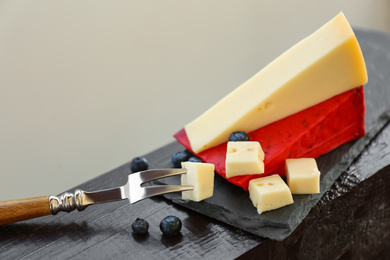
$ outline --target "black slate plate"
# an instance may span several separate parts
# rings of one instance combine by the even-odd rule
[[[355,30],[358,39],[365,57],[368,73],[369,81],[365,87],[366,117],[365,123],[367,132],[366,136],[356,141],[348,143],[319,158],[317,162],[321,173],[321,193],[313,195],[294,195],[294,204],[287,206],[283,208],[258,215],[250,200],[247,192],[238,187],[231,184],[217,174],[215,178],[214,196],[200,203],[181,200],[180,194],[167,194],[165,197],[180,205],[221,221],[259,236],[276,240],[283,240],[295,230],[312,208],[331,187],[335,181],[351,164],[376,135],[387,125],[390,119],[390,110],[386,110],[390,96],[390,83],[384,81],[390,75],[390,55],[389,57],[390,35],[375,32],[371,35],[379,40],[382,44],[375,45],[376,41],[364,41],[371,31]],[[160,180],[155,183],[174,184],[179,184],[181,180],[177,177]],[[169,161],[162,167],[170,167]],[[366,34],[360,39],[359,34]],[[387,46],[382,42],[389,42]]]

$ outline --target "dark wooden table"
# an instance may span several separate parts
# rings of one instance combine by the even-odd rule
[[[122,201],[92,206],[82,212],[60,213],[56,216],[49,216],[0,227],[0,259],[232,259],[236,258],[249,259],[379,259],[390,259],[389,241],[390,233],[390,125],[385,123],[380,133],[376,135],[352,164],[340,177],[293,233],[283,241],[274,241],[253,235],[219,221],[176,205],[161,197],[150,199],[131,205],[126,201]],[[366,59],[369,79],[365,90],[370,101],[366,103],[367,109],[379,117],[389,107],[390,93],[390,35],[375,31],[356,29],[356,33]],[[111,171],[76,187],[85,190],[96,190],[123,185],[127,180],[127,175],[131,172],[127,163]],[[182,149],[181,145],[175,142],[146,155],[152,168],[160,168],[165,166],[174,152]],[[180,235],[170,238],[164,237],[159,229],[159,223],[166,215],[177,215],[183,222],[183,228]],[[142,237],[138,237],[132,234],[131,223],[138,217],[147,219],[150,225],[149,235]],[[373,102],[371,96],[383,96]],[[389,120],[389,112],[381,120]]]

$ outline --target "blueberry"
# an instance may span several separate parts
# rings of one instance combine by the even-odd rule
[[[191,162],[196,162],[203,163],[202,159],[199,158],[195,156],[193,156],[189,158],[188,161]]]
[[[146,159],[147,158],[141,157],[135,157],[131,162],[131,170],[133,173],[136,172],[143,171],[148,169],[148,163]]]
[[[178,217],[174,216],[166,216],[160,223],[160,229],[164,235],[169,236],[174,236],[180,233],[180,231],[182,227],[182,223],[180,219]]]
[[[135,234],[139,235],[143,235],[147,233],[148,233],[149,225],[147,221],[143,219],[137,218],[132,224],[132,229],[134,233]]]
[[[238,132],[233,132],[229,137],[229,141],[249,141],[249,137],[247,133],[243,131],[236,131]]]
[[[183,162],[187,161],[190,157],[190,156],[187,152],[183,151],[179,151],[179,152],[174,153],[171,159],[171,160],[173,167],[177,168],[181,168],[181,162]]]

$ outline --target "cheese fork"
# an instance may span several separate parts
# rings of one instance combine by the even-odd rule
[[[188,171],[185,169],[158,169],[154,170],[149,170],[133,173],[128,176],[128,182],[123,186],[110,189],[89,192],[78,189],[73,193],[66,192],[59,196],[45,196],[32,198],[20,199],[4,201],[0,201],[0,225],[7,224],[43,216],[52,214],[55,215],[61,211],[70,212],[74,210],[83,211],[87,206],[95,204],[127,199],[132,204],[139,201],[154,196],[174,192],[193,190],[193,186],[167,185],[158,185],[142,187],[142,184],[158,179],[176,175],[184,174]]]

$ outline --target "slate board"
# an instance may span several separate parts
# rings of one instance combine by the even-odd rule
[[[211,217],[259,236],[276,240],[283,240],[292,233],[326,192],[330,189],[335,181],[348,167],[370,142],[387,124],[390,118],[390,110],[386,110],[389,104],[390,96],[390,82],[383,82],[383,78],[390,78],[390,46],[372,43],[368,36],[360,37],[361,34],[368,34],[373,37],[390,39],[388,35],[373,33],[369,31],[357,30],[356,34],[364,55],[367,67],[369,82],[364,86],[365,92],[366,115],[365,124],[367,132],[366,136],[356,141],[345,144],[325,155],[318,158],[317,163],[321,173],[320,194],[308,195],[293,195],[294,203],[280,209],[263,213],[259,215],[250,200],[248,192],[231,184],[216,174],[214,192],[213,197],[200,202],[181,200],[180,193],[167,194],[163,196],[177,204]],[[156,181],[155,184],[180,184],[180,176]],[[168,161],[163,167],[172,167]]]

